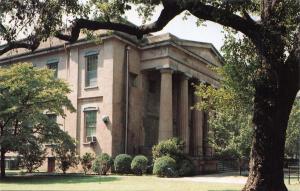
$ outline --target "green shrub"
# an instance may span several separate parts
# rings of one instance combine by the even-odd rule
[[[121,174],[129,174],[131,171],[131,167],[132,157],[130,155],[126,154],[120,154],[118,155],[117,155],[114,162],[115,172]]]
[[[46,149],[43,148],[41,144],[40,144],[36,141],[31,141],[33,142],[29,142],[20,146],[18,151],[19,155],[18,160],[17,158],[20,167],[27,169],[27,172],[31,173],[42,165],[45,160],[46,153]]]
[[[96,157],[96,158],[93,164],[92,169],[95,173],[102,175],[106,175],[106,174],[109,170],[113,164],[113,160],[107,153],[103,153]]]
[[[86,153],[80,158],[81,164],[85,174],[92,168],[92,164],[94,159],[95,159],[94,156],[90,153]]]
[[[184,142],[177,138],[172,138],[165,141],[161,141],[161,142],[154,146],[153,145],[152,152],[154,162],[157,158],[159,158],[165,156],[169,156],[176,160],[182,158],[183,154],[184,146]]]
[[[147,168],[148,160],[145,156],[141,155],[136,155],[138,156],[135,156],[131,163],[131,169],[133,173],[137,175],[141,175],[146,172]]]
[[[53,150],[55,154],[55,158],[58,165],[58,168],[62,170],[64,174],[65,174],[67,170],[71,167],[75,167],[77,166],[79,162],[79,158],[76,154],[76,143],[74,139],[69,135],[68,136],[67,132],[62,131],[57,135],[57,139],[56,142],[52,147]]]
[[[153,171],[153,175],[154,174],[160,177],[173,177],[177,176],[176,167],[176,161],[172,158],[168,156],[162,156],[164,157],[157,158],[154,163]]]
[[[178,176],[190,176],[194,175],[195,166],[194,165],[192,162],[192,161],[186,159],[182,159],[184,160],[179,161],[178,168],[177,173],[178,171]]]

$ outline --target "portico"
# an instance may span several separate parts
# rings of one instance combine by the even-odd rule
[[[151,46],[145,47],[141,57],[141,67],[144,76],[148,76],[145,79],[145,84],[152,89],[154,85],[158,92],[147,94],[144,114],[146,121],[144,123],[145,137],[147,143],[156,143],[174,137],[178,137],[185,142],[185,147],[184,152],[192,156],[202,156],[207,155],[208,145],[204,136],[206,136],[208,130],[204,111],[193,110],[190,108],[198,102],[200,98],[194,95],[194,89],[192,84],[196,84],[201,82],[216,86],[218,86],[218,78],[215,73],[210,70],[207,66],[221,64],[214,62],[213,57],[209,58],[203,55],[195,54],[196,49],[204,49],[204,47],[196,47],[200,45],[193,42],[185,42],[165,41],[162,39],[158,39],[161,44],[155,42],[156,38],[152,38]],[[163,36],[167,39],[172,39],[172,36]],[[150,148],[151,144],[144,144]],[[153,122],[148,121],[151,117]],[[158,127],[153,127],[156,123]],[[211,53],[207,51],[207,55]],[[154,122],[157,118],[157,123]]]
[[[174,137],[178,137],[185,142],[185,153],[195,155],[202,155],[203,129],[203,111],[194,110],[190,111],[192,106],[200,99],[198,97],[190,94],[193,94],[193,89],[191,83],[196,81],[190,74],[179,72],[171,68],[165,68],[157,70],[160,74],[160,79],[159,112],[158,119],[159,117],[158,136],[158,142]],[[192,96],[193,100],[189,100]]]

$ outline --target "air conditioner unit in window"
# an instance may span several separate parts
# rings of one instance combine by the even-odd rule
[[[96,143],[96,136],[87,136],[86,139],[87,143]]]

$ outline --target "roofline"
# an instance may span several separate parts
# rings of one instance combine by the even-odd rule
[[[219,59],[222,66],[225,62],[225,61],[223,57],[220,53],[215,47],[212,43],[196,41],[190,40],[182,39],[173,34],[169,33],[163,33],[165,34],[157,35],[155,36],[162,36],[168,34],[171,38],[164,41],[171,41],[178,45],[178,46],[182,46],[181,44],[176,41],[182,42],[185,43],[183,42],[193,43],[199,45],[206,45],[204,46],[200,46],[202,47],[211,49],[213,52]],[[158,41],[160,42],[156,42],[148,44],[149,45],[156,44],[162,42],[164,42],[162,41]],[[182,47],[182,48],[186,49],[183,47]]]
[[[221,54],[212,43],[205,42],[201,42],[190,40],[180,39],[180,41],[185,42],[194,43],[199,45],[200,44],[206,45],[210,47],[208,48],[212,48],[210,49],[217,55],[223,65],[225,61],[224,60],[223,56]]]
[[[187,54],[188,54],[194,58],[195,58],[207,64],[213,65],[216,66],[218,66],[205,58],[181,46],[177,43],[171,40],[163,40],[165,41],[161,41],[140,47],[142,50],[149,49],[153,48],[158,45],[161,46],[166,46],[170,45],[178,49]]]
[[[112,38],[116,38],[134,47],[141,49],[147,49],[152,47],[156,45],[166,46],[167,45],[171,45],[192,56],[197,59],[201,60],[201,61],[211,65],[218,66],[217,65],[204,58],[185,48],[180,45],[180,42],[187,42],[194,43],[200,45],[208,45],[211,50],[217,55],[220,60],[222,65],[224,63],[224,59],[215,47],[211,43],[207,43],[181,39],[172,34],[168,33],[156,36],[160,36],[169,34],[171,38],[164,40],[156,42],[148,43],[149,44],[141,42],[147,38],[144,38],[141,40],[136,39],[134,36],[128,35],[124,33],[116,31],[113,31],[111,34],[107,33],[103,34],[100,36],[103,40]],[[30,57],[32,57],[49,53],[59,52],[72,47],[76,47],[85,44],[91,44],[95,42],[92,40],[88,40],[84,38],[78,40],[74,43],[65,42],[64,44],[54,46],[47,48],[38,49],[32,52],[26,52],[1,58],[0,59],[0,64],[5,64],[14,61],[16,61]]]
[[[16,61],[27,58],[33,57],[39,55],[43,55],[49,53],[59,52],[72,47],[77,47],[86,44],[91,44],[96,43],[92,40],[88,40],[83,38],[78,40],[74,43],[64,42],[66,43],[54,46],[48,48],[44,48],[38,49],[32,52],[26,52],[19,54],[8,56],[1,58],[0,59],[0,65],[3,64],[5,64],[9,62]],[[107,33],[101,36],[101,37],[103,40],[112,38],[114,37],[134,47],[138,47],[137,44],[137,42],[133,42],[131,39],[127,38],[123,38],[123,35],[119,34],[121,33],[117,33],[107,34]]]

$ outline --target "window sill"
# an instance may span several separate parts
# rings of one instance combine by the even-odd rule
[[[98,86],[87,86],[89,87],[85,87],[84,90],[98,89]]]
[[[81,144],[85,145],[89,145],[88,146],[96,144],[96,142],[85,142]]]
[[[45,143],[44,146],[48,147],[52,147],[58,145],[55,143]]]

